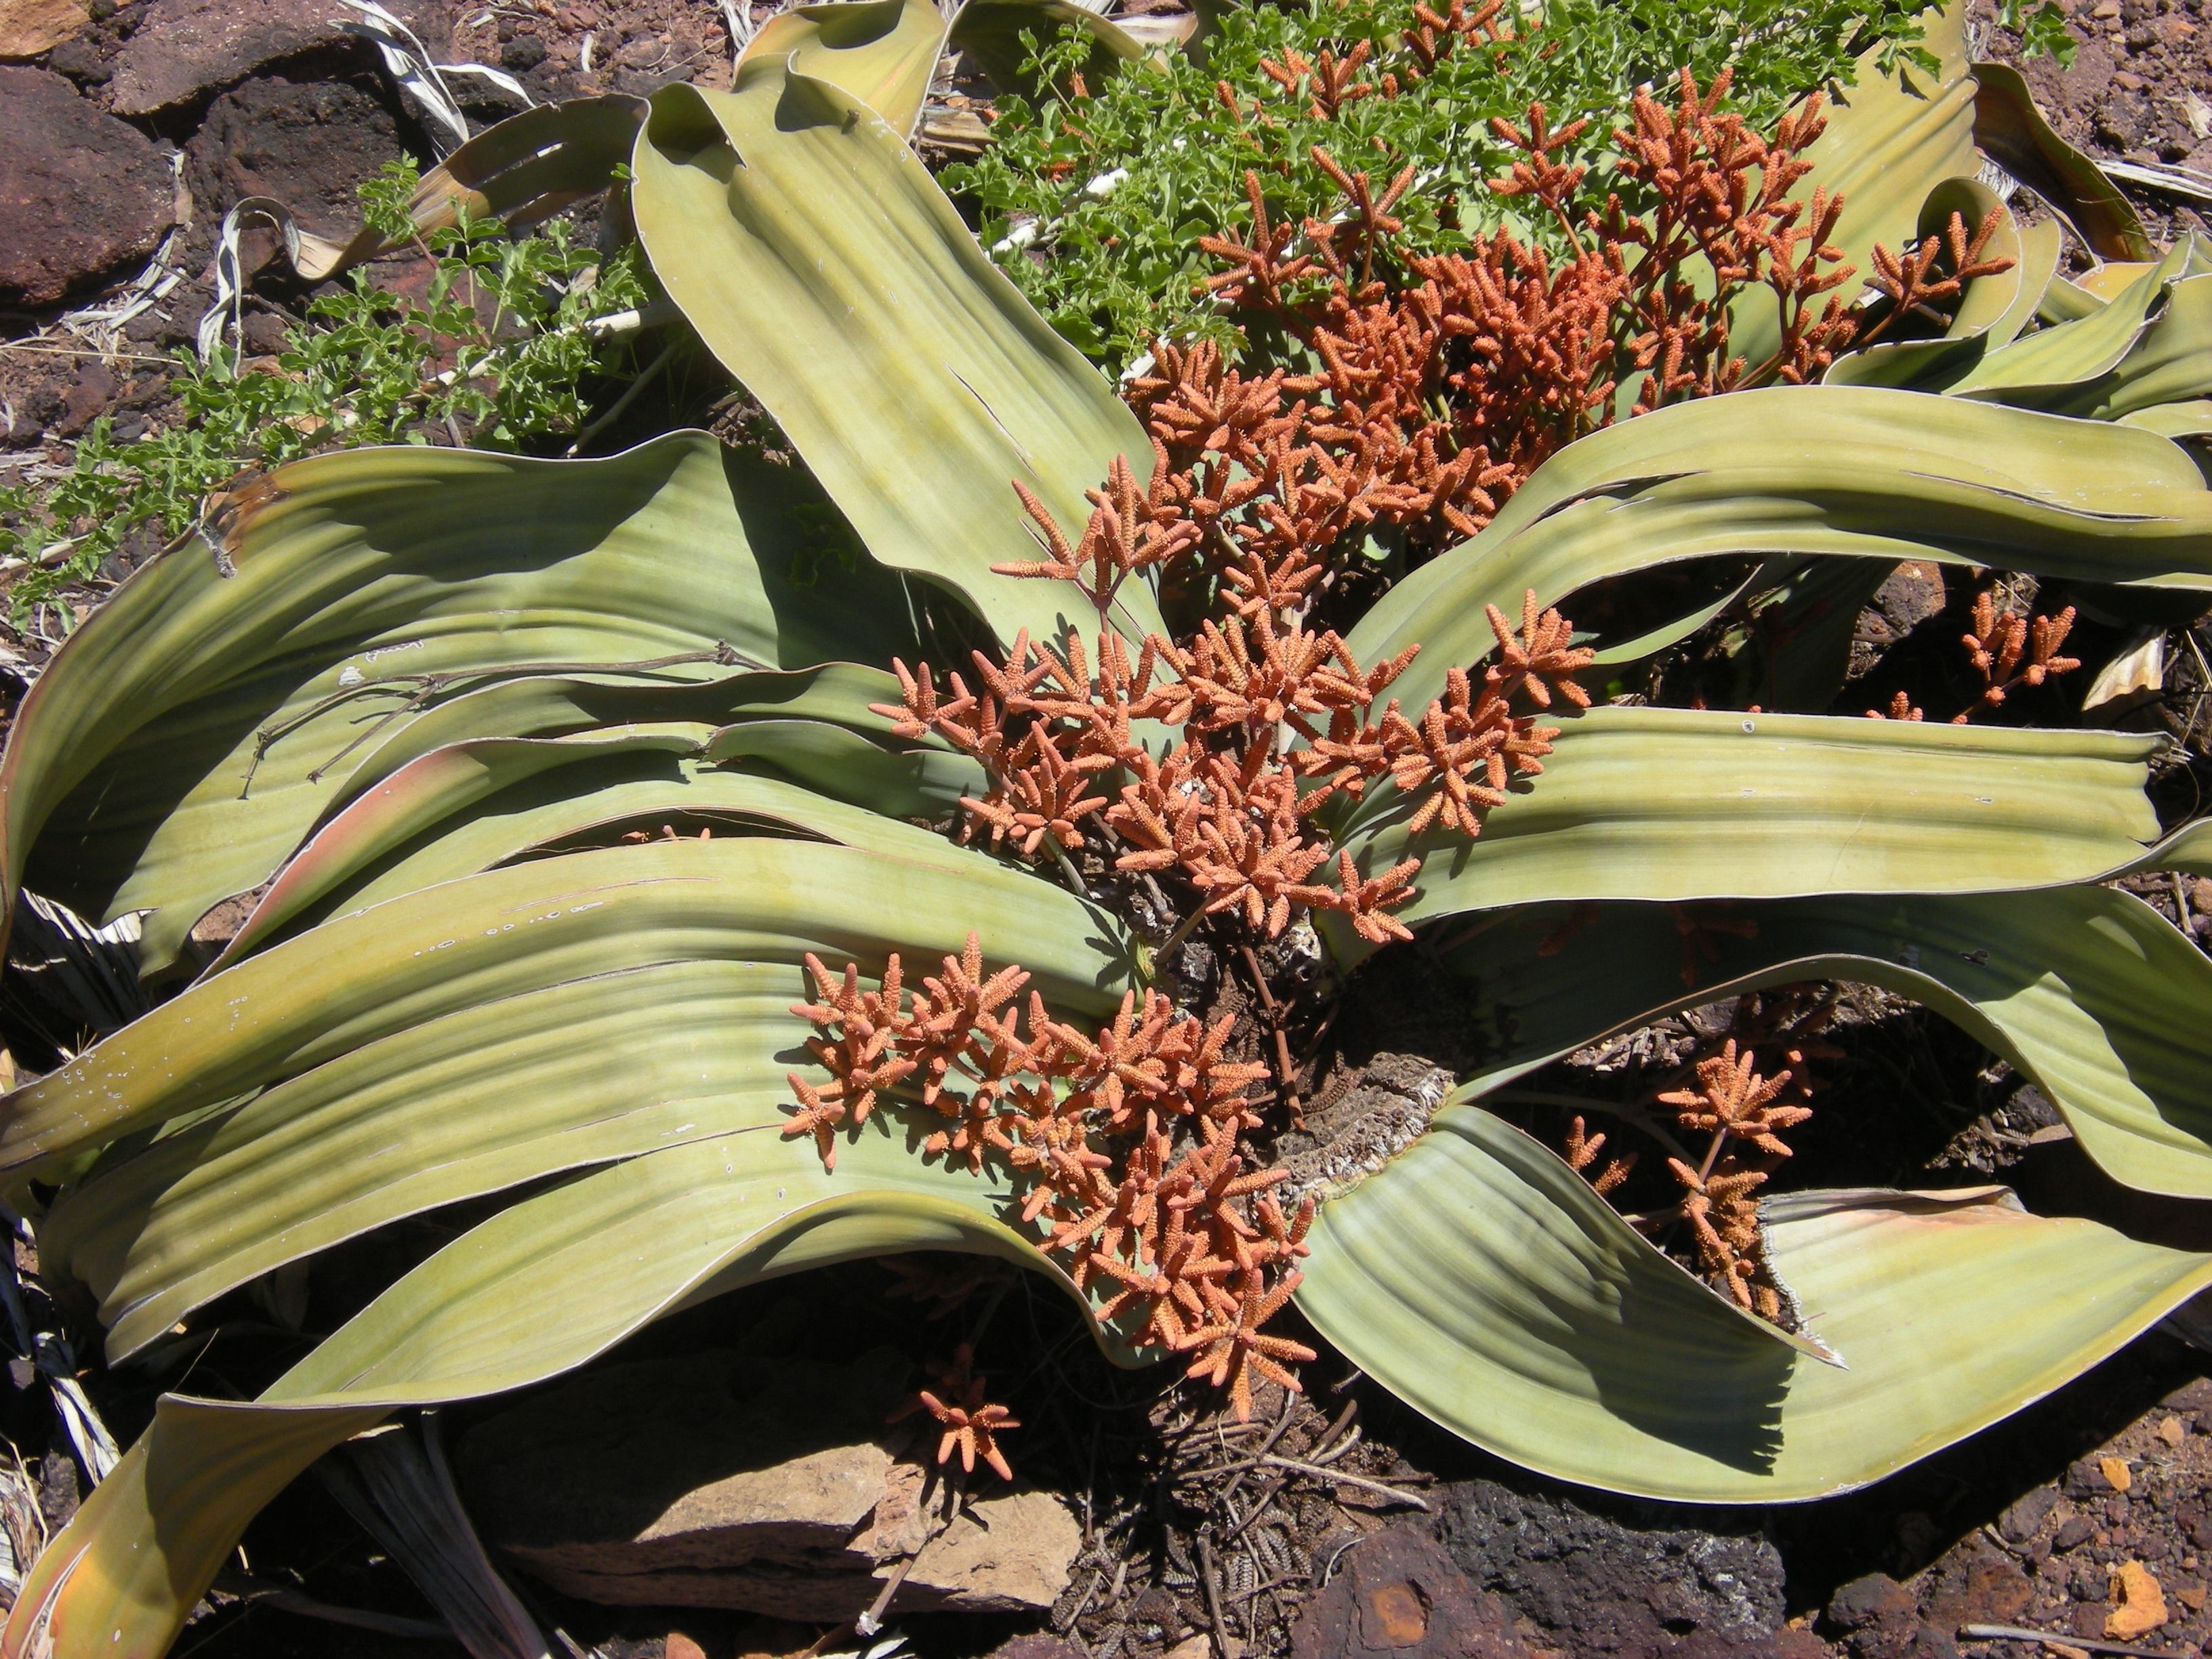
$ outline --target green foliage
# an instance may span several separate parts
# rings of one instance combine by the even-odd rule
[[[946,174],[946,185],[981,204],[983,242],[1042,312],[1080,349],[1119,368],[1157,334],[1231,341],[1235,331],[1194,289],[1218,264],[1196,246],[1199,236],[1248,230],[1244,172],[1257,167],[1266,179],[1270,216],[1292,222],[1328,212],[1339,193],[1310,155],[1316,143],[1382,181],[1416,158],[1419,180],[1399,208],[1417,251],[1454,247],[1501,221],[1501,206],[1480,186],[1510,160],[1492,118],[1522,123],[1531,103],[1543,103],[1555,126],[1586,116],[1590,125],[1567,160],[1595,161],[1625,119],[1635,88],[1690,68],[1704,84],[1725,67],[1734,70],[1733,106],[1764,131],[1805,91],[1851,76],[1854,55],[1878,44],[1918,64],[1920,25],[1911,0],[1736,0],[1734,4],[1683,6],[1668,0],[1549,0],[1541,27],[1502,46],[1459,49],[1395,96],[1369,95],[1324,119],[1312,114],[1304,87],[1291,94],[1263,72],[1262,61],[1370,46],[1374,54],[1357,79],[1407,67],[1400,35],[1414,21],[1408,0],[1298,0],[1283,6],[1225,6],[1202,64],[1180,52],[1129,70],[1088,92],[1070,76],[1088,54],[1079,33],[1031,45],[1040,85],[1067,89],[1036,100],[1003,97],[990,151]],[[1518,234],[1559,244],[1557,227],[1511,222]],[[1232,115],[1218,88],[1232,88],[1246,113]],[[1273,128],[1247,131],[1255,100]]]
[[[2002,27],[2017,32],[2021,38],[2022,57],[2030,58],[2047,54],[2054,57],[2062,68],[2071,67],[2078,46],[2066,27],[2066,13],[2057,0],[2041,0],[2031,7],[2026,0],[1999,0],[1998,20]]]
[[[329,447],[443,441],[509,452],[578,426],[590,407],[579,388],[597,367],[602,348],[581,326],[591,318],[641,304],[645,294],[634,248],[605,261],[557,220],[527,238],[509,238],[497,223],[471,222],[419,235],[407,215],[416,170],[400,161],[359,188],[365,222],[396,241],[412,241],[433,263],[421,300],[389,292],[357,270],[347,287],[314,300],[271,364],[241,363],[235,348],[221,346],[205,361],[180,350],[173,384],[183,418],[131,441],[118,441],[104,416],[82,438],[70,473],[45,489],[24,483],[0,489],[0,556],[31,563],[9,592],[15,615],[94,572],[135,533],[151,526],[166,541],[192,526],[204,496],[247,466],[271,467]]]

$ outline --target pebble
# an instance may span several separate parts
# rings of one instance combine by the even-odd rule
[[[2159,1581],[2142,1562],[2131,1560],[2123,1564],[2114,1571],[2113,1585],[2118,1603],[2106,1620],[2104,1632],[2107,1637],[2130,1642],[2166,1623],[2168,1614]]]
[[[2003,1511],[1999,1522],[2000,1533],[2006,1541],[2016,1545],[2024,1544],[2035,1534],[2057,1502],[2057,1494],[2054,1486],[2042,1486],[2030,1491]]]
[[[133,127],[103,112],[81,96],[70,82],[44,69],[0,67],[0,108],[7,112],[8,139],[0,148],[0,307],[29,309],[47,306],[107,275],[122,273],[151,251],[173,219],[175,192],[168,163],[154,144]]]

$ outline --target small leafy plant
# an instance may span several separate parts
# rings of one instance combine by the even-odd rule
[[[143,531],[166,543],[192,526],[206,497],[246,467],[272,467],[334,446],[439,442],[513,451],[575,428],[590,410],[583,389],[607,354],[583,326],[589,319],[641,304],[644,295],[634,250],[603,259],[559,219],[522,238],[465,216],[453,227],[417,231],[404,207],[419,180],[411,163],[400,161],[360,186],[364,222],[398,245],[412,245],[431,265],[422,301],[392,293],[357,270],[343,288],[309,301],[305,321],[287,327],[285,349],[266,362],[243,358],[239,346],[219,343],[206,359],[179,350],[172,385],[182,417],[171,426],[129,441],[116,439],[111,417],[99,417],[77,445],[70,473],[45,489],[22,484],[0,488],[0,556],[28,563],[9,590],[15,615],[90,575]]]

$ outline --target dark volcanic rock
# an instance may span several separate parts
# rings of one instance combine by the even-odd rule
[[[1857,1659],[1890,1659],[1911,1651],[1921,1626],[1917,1598],[1905,1586],[1886,1575],[1874,1572],[1838,1588],[1830,1599],[1824,1616],[1827,1627],[1844,1641],[1848,1651]]]
[[[1574,1654],[1640,1655],[1680,1651],[1682,1638],[1697,1637],[1699,1651],[1771,1651],[1786,1636],[1784,1563],[1773,1545],[1754,1530],[1729,1534],[1683,1528],[1655,1514],[1650,1522],[1625,1521],[1588,1510],[1565,1496],[1517,1492],[1492,1480],[1475,1480],[1452,1486],[1441,1524],[1443,1541],[1478,1589],[1497,1593],[1514,1613]]]
[[[294,211],[305,229],[342,240],[351,234],[359,220],[356,185],[403,152],[395,119],[381,101],[361,88],[343,81],[295,82],[280,77],[257,77],[216,99],[186,149],[186,175],[196,201],[219,216],[248,195],[272,196]]]
[[[147,137],[87,102],[68,81],[43,69],[0,67],[0,306],[45,307],[148,255],[173,221],[175,194],[169,167]]]
[[[56,47],[47,58],[47,66],[82,85],[104,85],[111,76],[112,70],[106,56],[88,41],[70,40]]]
[[[113,108],[118,115],[143,116],[191,103],[276,63],[347,40],[332,18],[341,9],[326,0],[152,0],[145,17],[115,61],[112,86]],[[387,8],[409,23],[434,54],[451,38],[448,21],[440,0],[392,0]]]
[[[1401,1527],[1364,1538],[1345,1552],[1328,1583],[1304,1601],[1291,1638],[1291,1659],[1358,1659],[1361,1656],[1391,1656],[1393,1659],[1521,1659],[1531,1651],[1510,1632],[1509,1617],[1497,1597],[1476,1594],[1467,1576],[1433,1539],[1413,1528]]]

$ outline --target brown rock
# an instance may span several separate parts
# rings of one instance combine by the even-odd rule
[[[117,58],[112,85],[113,110],[121,116],[143,116],[195,101],[275,63],[348,40],[332,19],[338,9],[322,0],[152,0],[144,18]],[[449,27],[438,0],[392,0],[387,8],[408,22],[434,53],[449,40]]]
[[[1390,1659],[1523,1659],[1530,1651],[1514,1634],[1504,1607],[1494,1597],[1478,1595],[1466,1575],[1435,1540],[1413,1528],[1399,1528],[1371,1535],[1346,1549],[1328,1584],[1304,1601],[1291,1635],[1291,1659],[1361,1659],[1369,1656],[1390,1656]]]
[[[1901,1653],[1910,1644],[1919,1622],[1916,1598],[1905,1587],[1884,1574],[1875,1573],[1849,1582],[1834,1591],[1823,1614],[1830,1629],[1848,1639],[1850,1650],[1855,1656]]]
[[[2055,1486],[2047,1486],[2032,1489],[2004,1510],[1999,1519],[1999,1530],[2007,1541],[2017,1545],[2025,1543],[2034,1534],[2057,1503],[2057,1493]]]
[[[84,0],[0,0],[0,58],[25,58],[38,56],[75,37],[90,21]]]
[[[66,79],[40,68],[0,67],[0,306],[46,307],[149,255],[173,220],[175,193],[169,167],[149,139],[86,101]]]
[[[2104,1622],[2103,1632],[2106,1637],[2128,1642],[2146,1634],[2166,1622],[2168,1613],[2158,1580],[2141,1561],[2128,1561],[2113,1569],[2112,1582],[2116,1603]]]
[[[608,1604],[728,1607],[812,1621],[848,1619],[868,1607],[902,1559],[913,1557],[895,1603],[897,1610],[1040,1611],[1065,1589],[1081,1528],[1065,1504],[1050,1492],[985,1491],[942,1528],[928,1473],[894,1454],[904,1430],[886,1430],[886,1413],[902,1392],[906,1362],[886,1350],[842,1366],[714,1352],[605,1368],[480,1425],[460,1448],[462,1483],[486,1535],[526,1570],[565,1593]]]
[[[283,202],[307,230],[341,241],[349,239],[360,221],[356,185],[402,152],[396,120],[382,102],[362,88],[344,82],[296,82],[279,76],[258,76],[215,99],[185,149],[185,176],[194,199],[211,216],[226,212],[244,197],[268,195]],[[266,230],[249,229],[244,252],[248,271],[259,268],[276,247],[274,237]]]
[[[2034,1600],[2033,1584],[2011,1557],[1998,1557],[1993,1553],[1969,1562],[1964,1573],[1950,1589],[1930,1598],[1925,1610],[1927,1620],[1939,1626],[1954,1627],[1967,1622],[2019,1623],[2032,1611]]]

